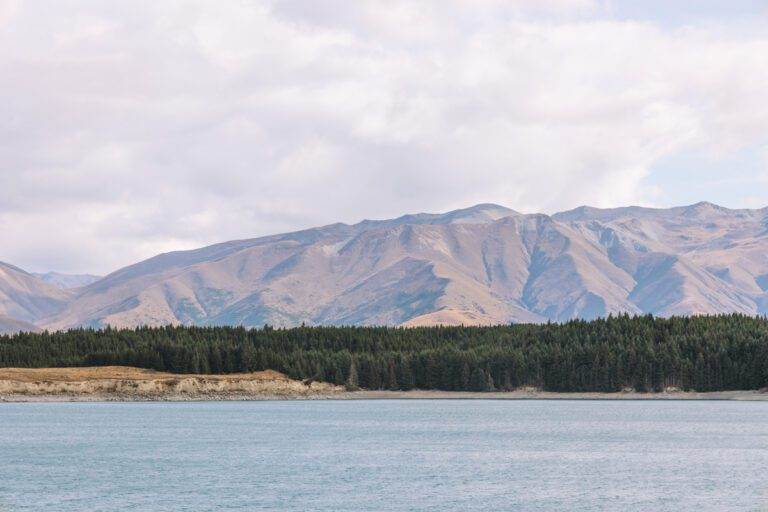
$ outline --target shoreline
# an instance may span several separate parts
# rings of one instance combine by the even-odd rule
[[[465,392],[415,390],[411,391],[368,391],[346,392],[346,399],[361,399],[365,400],[388,399],[436,400],[442,399],[463,400],[601,400],[607,401],[624,400],[638,401],[645,400],[699,400],[754,401],[768,401],[768,392],[759,390],[748,390],[705,392],[688,392],[684,391],[649,393],[631,392],[557,392],[522,390],[499,392]]]
[[[346,391],[343,387],[322,382],[293,380],[278,372],[269,370],[260,372],[222,375],[184,374],[173,374],[129,367],[108,366],[102,367],[42,368],[37,369],[17,368],[0,368],[0,403],[43,402],[158,402],[225,401],[308,400],[701,400],[768,401],[768,389],[708,392],[682,391],[675,389],[654,393],[643,393],[632,391],[606,392],[551,392],[530,388],[499,392],[467,392],[428,390],[394,391],[374,390]]]
[[[105,366],[98,367],[42,368],[0,368],[0,402],[23,402],[166,401],[215,400],[274,400],[294,398],[319,398],[343,392],[342,387],[322,382],[298,381],[271,370],[250,373],[228,374],[174,374],[130,367]]]
[[[0,394],[0,403],[127,402],[197,402],[220,401],[334,401],[393,400],[496,400],[523,401],[527,400],[570,401],[748,401],[753,402],[768,401],[768,391],[674,392],[645,393],[629,392],[603,393],[581,392],[566,393],[539,391],[473,392],[432,391],[421,390],[401,391],[363,390],[351,392],[343,391],[307,393],[247,393],[237,392],[145,394],[97,393]]]

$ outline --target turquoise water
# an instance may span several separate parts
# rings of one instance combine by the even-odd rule
[[[0,511],[145,511],[356,510],[665,511],[768,511],[768,403],[624,401],[423,401],[342,401],[0,404]]]

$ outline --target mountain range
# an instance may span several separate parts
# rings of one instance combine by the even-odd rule
[[[102,277],[100,276],[89,274],[67,274],[56,272],[49,272],[45,273],[33,273],[32,275],[39,278],[45,282],[61,289],[72,289],[86,286],[100,279]]]
[[[443,214],[414,214],[388,220],[367,220],[351,225],[341,223],[285,234],[222,243],[194,250],[165,253],[101,277],[89,276],[46,278],[0,263],[0,331],[89,327],[182,324],[204,325],[289,326],[302,324],[417,325],[564,321],[575,318],[589,319],[623,312],[664,316],[735,312],[753,315],[768,313],[768,209],[734,210],[703,202],[694,205],[664,209],[633,207],[606,209],[583,207],[553,215],[523,214],[498,205],[484,204]]]

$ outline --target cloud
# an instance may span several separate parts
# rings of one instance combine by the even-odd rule
[[[660,191],[644,182],[655,162],[681,151],[726,154],[750,145],[767,144],[768,35],[762,24],[705,23],[672,27],[650,21],[616,20],[603,2],[550,1],[546,2],[290,2],[4,2],[0,1],[0,105],[4,114],[0,132],[0,257],[31,269],[104,272],[163,251],[341,221],[459,207],[478,202],[498,202],[523,211],[555,211],[583,204],[602,206],[654,202]]]

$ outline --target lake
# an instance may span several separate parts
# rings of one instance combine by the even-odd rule
[[[413,510],[606,511],[768,511],[768,403],[711,401],[607,401],[373,400],[369,401],[298,401],[155,403],[54,403],[0,404],[0,511],[241,511],[260,510],[397,511]]]

